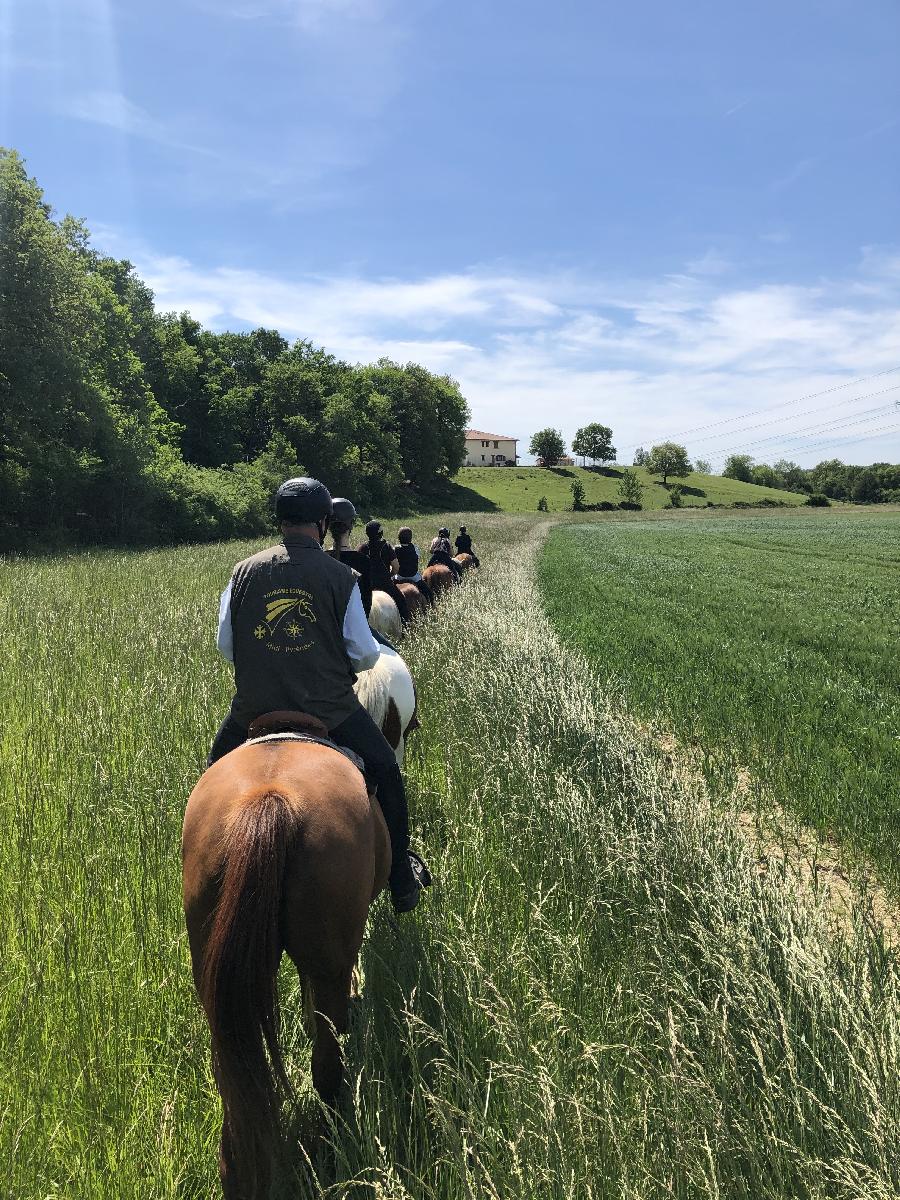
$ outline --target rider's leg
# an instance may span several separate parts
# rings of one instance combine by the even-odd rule
[[[397,606],[402,621],[404,625],[408,623],[410,619],[409,611],[404,596],[392,580],[389,585],[384,589],[391,597]]]
[[[351,716],[330,731],[330,736],[339,744],[354,750],[364,761],[367,776],[377,787],[377,795],[391,840],[392,862],[389,883],[395,907],[402,911],[414,907],[418,897],[419,886],[411,866],[408,854],[409,842],[408,808],[403,779],[392,748],[368,712],[360,706]]]
[[[247,731],[234,721],[230,713],[223,720],[217,733],[207,759],[207,767],[211,766],[216,761],[245,742],[247,738]]]
[[[434,595],[432,590],[429,585],[424,579],[413,580],[413,581],[420,592],[429,604],[434,604]]]

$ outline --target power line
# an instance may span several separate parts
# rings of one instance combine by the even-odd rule
[[[671,440],[725,424],[743,420],[766,412],[770,412],[838,391],[900,370],[900,365],[885,370],[816,392],[807,394],[792,400],[744,413],[737,416],[716,421],[672,435]]]
[[[823,433],[836,431],[831,427],[846,427],[870,421],[879,416],[883,416],[895,409],[896,404],[888,404],[874,407],[852,417],[844,416],[821,424],[817,423],[812,425],[758,438],[727,449],[714,448],[713,452],[717,455],[727,455],[742,452],[749,448],[771,442],[784,443],[802,439],[807,435],[815,437]]]
[[[813,450],[817,452],[834,447],[838,447],[872,439],[891,432],[900,431],[900,424],[883,427],[869,433],[844,439],[826,441],[809,446],[796,448],[792,453],[800,453]]]
[[[781,417],[739,430],[730,430],[724,433],[710,434],[698,439],[694,439],[695,443],[726,437],[736,436],[743,433],[793,420],[805,414],[791,414]],[[900,389],[900,383],[890,387],[858,396],[846,402],[852,404],[889,392]],[[829,405],[818,411],[827,412],[839,405]]]
[[[900,430],[900,424],[884,426],[868,433],[847,438],[829,439],[822,441],[815,441],[811,444],[807,445],[788,446],[782,453],[805,453],[811,451],[818,452],[825,449],[847,445],[862,441],[869,440],[874,437],[879,437],[884,434]]]

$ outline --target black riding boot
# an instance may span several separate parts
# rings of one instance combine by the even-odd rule
[[[389,881],[394,909],[399,912],[410,911],[418,902],[421,888],[430,884],[430,876],[422,863],[422,872],[417,871],[421,860],[416,856],[410,858],[408,808],[403,779],[392,748],[369,714],[362,707],[329,733],[338,744],[347,746],[363,758],[367,778],[377,787],[377,798],[381,807],[391,842],[392,864]]]

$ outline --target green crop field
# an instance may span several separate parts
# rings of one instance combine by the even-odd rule
[[[622,715],[580,648],[558,637],[542,607],[534,566],[548,526],[536,516],[469,518],[485,566],[410,635],[403,648],[417,680],[422,728],[411,741],[408,764],[415,842],[424,849],[437,880],[418,912],[397,922],[383,899],[375,905],[363,954],[364,988],[346,1044],[351,1099],[308,1165],[298,1151],[273,1196],[411,1200],[896,1200],[900,1186],[900,976],[896,954],[872,928],[864,905],[838,914],[823,893],[788,871],[764,871],[735,822]],[[135,553],[98,552],[0,562],[0,902],[4,916],[0,984],[0,1195],[15,1200],[208,1200],[216,1195],[217,1098],[209,1070],[207,1029],[193,995],[180,903],[179,837],[183,807],[230,694],[229,674],[212,647],[218,594],[245,543]],[[283,1018],[290,1070],[301,1088],[301,1126],[314,1118],[297,985],[285,968]],[[584,546],[595,537],[649,539],[654,531],[616,518],[572,535]],[[810,568],[831,562],[835,546],[810,523]],[[853,549],[857,565],[885,559],[869,535]],[[590,586],[564,582],[570,607],[591,603]],[[881,612],[881,590],[873,583],[852,605]],[[770,514],[771,526],[790,534],[792,515]]]
[[[671,729],[682,742],[701,747],[706,764],[747,768],[763,802],[767,797],[823,831],[870,854],[895,884],[900,881],[900,512],[866,509],[681,520],[615,522],[559,528],[552,535],[541,565],[541,580],[551,616],[564,635],[588,653],[605,683],[631,711]]]
[[[603,472],[575,467],[547,469],[533,467],[497,468],[467,467],[459,472],[453,482],[455,489],[465,489],[457,501],[461,507],[480,507],[506,512],[535,512],[540,497],[546,497],[549,512],[569,511],[572,506],[571,484],[577,478],[584,484],[586,505],[604,502],[619,503],[618,484],[622,468],[613,466]],[[684,479],[671,479],[668,483],[681,485],[684,506],[750,504],[765,500],[787,505],[805,503],[805,495],[757,486],[726,478],[693,473]],[[669,491],[658,478],[651,476],[642,468],[634,468],[644,488],[642,503],[646,510],[664,509],[669,503]]]

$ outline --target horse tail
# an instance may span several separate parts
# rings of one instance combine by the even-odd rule
[[[230,1167],[246,1194],[255,1196],[268,1177],[272,1157],[279,1140],[281,1102],[291,1091],[278,1041],[279,1020],[276,975],[281,952],[280,915],[284,872],[289,841],[294,830],[294,819],[285,797],[272,791],[253,799],[235,818],[227,835],[225,863],[218,902],[206,946],[199,993],[211,1027],[214,1072],[223,1102],[223,1130],[230,1144]]]

